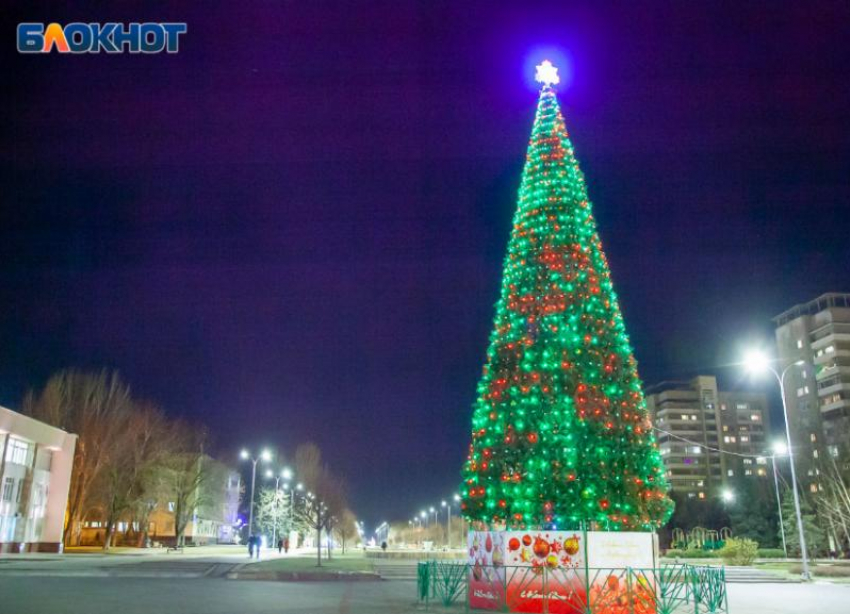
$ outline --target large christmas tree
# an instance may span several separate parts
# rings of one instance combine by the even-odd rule
[[[557,82],[556,69],[547,62],[538,67],[538,81],[543,82],[523,174],[513,228],[504,267],[501,294],[473,417],[472,441],[463,473],[462,509],[466,518],[493,527],[530,528],[573,527],[580,523],[610,530],[648,530],[665,523],[672,511],[663,465],[651,428],[634,359],[592,213],[585,186],[552,85]]]

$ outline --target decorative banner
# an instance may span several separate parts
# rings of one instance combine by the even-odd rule
[[[473,531],[468,534],[469,556],[469,604],[471,608],[529,613],[584,614],[590,601],[594,614],[656,614],[652,571],[644,574],[640,570],[655,568],[654,536],[650,533],[622,532],[538,531],[503,531],[481,532]],[[630,574],[626,568],[635,570]]]
[[[507,531],[506,535],[507,551],[506,561],[508,577],[507,586],[507,605],[509,611],[536,613],[544,612],[544,595],[548,606],[545,611],[555,614],[572,614],[584,611],[583,605],[586,601],[586,590],[584,580],[585,561],[584,540],[581,532],[565,531]]]
[[[654,534],[634,532],[588,532],[587,539],[589,564],[588,569],[589,600],[593,613],[608,614],[656,614],[655,579],[654,571],[656,558],[656,542]]]
[[[493,610],[501,610],[505,597],[505,571],[504,567],[505,543],[505,533],[498,531],[469,531],[468,536],[469,557],[468,562],[470,567],[469,576],[469,604],[470,608]]]

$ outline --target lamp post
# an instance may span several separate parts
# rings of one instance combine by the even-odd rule
[[[460,506],[461,498],[459,494],[454,494],[453,499],[458,510],[458,515],[460,523],[460,543],[462,547],[464,540],[464,521]]]
[[[786,539],[784,528],[784,524],[780,496],[776,463],[776,456],[785,456],[788,449],[786,444],[781,441],[776,441],[773,446],[773,453],[770,458],[771,458],[777,504],[778,509],[780,526],[783,549],[785,558],[788,558]]]
[[[801,359],[787,366],[779,373],[770,365],[767,357],[760,353],[751,353],[747,358],[745,363],[751,372],[768,371],[773,374],[779,384],[783,410],[783,416],[785,424],[785,433],[788,457],[791,471],[792,485],[796,519],[800,543],[802,562],[802,578],[807,581],[811,579],[800,502],[793,454],[784,383],[788,371],[793,367],[798,367],[806,364]]]
[[[262,450],[258,457],[253,457],[249,451],[243,448],[240,455],[243,460],[252,460],[252,466],[251,491],[251,496],[249,508],[249,518],[248,533],[249,537],[253,535],[253,519],[254,501],[256,474],[257,463],[261,459],[266,462],[271,461],[271,453],[267,450]]]
[[[447,524],[446,543],[447,547],[450,547],[451,531],[450,533],[451,525],[451,505],[447,503],[444,499],[441,503],[441,507],[446,508],[447,516]]]

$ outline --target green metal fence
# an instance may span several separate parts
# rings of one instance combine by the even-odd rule
[[[435,561],[418,563],[418,599],[427,607],[438,604],[446,608],[469,611],[534,612],[558,614],[705,614],[728,613],[725,573],[722,567],[683,565],[667,565],[657,568],[602,568],[492,567],[472,566],[458,561]],[[471,596],[471,582],[476,588]],[[486,602],[481,604],[481,594]]]

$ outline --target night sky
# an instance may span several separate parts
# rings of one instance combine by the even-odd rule
[[[234,460],[241,445],[276,444],[285,454],[306,439],[319,443],[333,469],[348,477],[353,509],[370,523],[409,516],[455,491],[466,446],[476,383],[482,367],[537,93],[527,83],[541,47],[554,47],[571,62],[572,82],[560,88],[560,98],[588,187],[642,377],[647,383],[717,370],[734,386],[740,376],[718,367],[735,359],[745,340],[772,340],[770,316],[827,291],[850,291],[850,5],[846,2],[648,2],[584,3],[383,1],[358,2],[176,2],[153,10],[145,3],[90,3],[76,10],[27,2],[4,9],[0,141],[0,404],[18,409],[23,393],[62,367],[117,367],[139,395],[159,402],[168,413],[208,424],[221,458]],[[185,21],[189,25],[178,55],[17,55],[14,26],[21,21]]]

